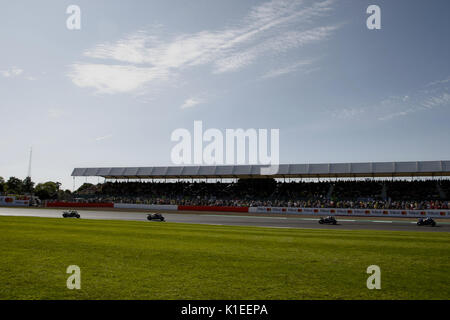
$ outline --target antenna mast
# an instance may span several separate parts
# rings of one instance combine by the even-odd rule
[[[31,179],[31,174],[32,158],[32,147],[30,147],[29,162],[28,168],[28,172],[27,177],[30,177]]]

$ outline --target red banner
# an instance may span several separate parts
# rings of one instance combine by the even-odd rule
[[[178,207],[178,211],[212,211],[233,212],[248,212],[248,207],[238,207],[218,206],[193,206],[179,205]]]
[[[49,207],[74,207],[81,208],[79,207],[93,208],[97,207],[104,208],[113,208],[115,204],[111,203],[91,203],[71,202],[48,202],[46,206]]]

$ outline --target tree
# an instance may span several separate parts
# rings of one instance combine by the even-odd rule
[[[10,177],[8,181],[6,183],[6,192],[8,192],[10,194],[20,194],[22,193],[24,188],[23,183],[20,179],[14,177]]]
[[[0,176],[0,192],[4,192],[5,187],[5,183],[4,178]]]
[[[23,192],[30,194],[33,193],[34,189],[34,184],[36,183],[32,182],[32,181],[30,177],[26,177],[23,181]]]
[[[72,192],[70,190],[66,189],[67,190],[59,190],[58,193],[58,200],[71,200],[73,199]]]
[[[39,197],[39,199],[44,200],[53,199],[57,199],[59,187],[61,184],[57,182],[47,181],[49,182],[41,183],[37,184],[35,188],[35,195]]]
[[[93,184],[89,183],[85,183],[79,187],[76,192],[77,193],[87,193],[93,189],[94,189],[95,186]]]

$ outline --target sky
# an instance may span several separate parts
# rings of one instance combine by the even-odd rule
[[[450,160],[450,150],[450,2],[446,0],[421,1],[413,0],[317,0],[266,1],[212,0],[123,1],[113,0],[30,1],[16,0],[2,3],[0,13],[0,121],[2,132],[0,140],[0,176],[25,178],[27,174],[30,148],[33,148],[31,179],[37,182],[60,181],[64,188],[73,189],[71,171],[76,167],[173,165],[170,152],[176,143],[171,140],[171,133],[178,128],[193,130],[194,120],[201,120],[205,129],[252,128],[279,129],[280,163],[303,163]],[[379,5],[381,12],[381,29],[369,30],[366,25],[368,5]],[[77,5],[81,11],[81,29],[69,30],[66,23],[71,14],[65,12],[70,5]],[[77,187],[86,180],[78,178]]]

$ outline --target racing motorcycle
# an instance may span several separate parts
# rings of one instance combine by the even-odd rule
[[[425,219],[421,218],[418,220],[417,225],[420,226],[432,226],[432,227],[436,226],[436,222],[430,217],[429,217]]]
[[[329,224],[336,225],[337,223],[337,221],[334,216],[329,216],[324,218],[322,217],[320,218],[319,223],[320,224]]]
[[[151,213],[153,214],[148,214],[147,216],[147,220],[151,221],[153,220],[157,220],[164,223],[165,219],[160,213]]]

